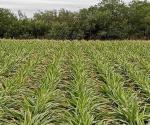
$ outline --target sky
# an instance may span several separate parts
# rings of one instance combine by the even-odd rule
[[[88,7],[96,4],[100,1],[98,0],[0,0],[0,8],[7,8],[11,10],[12,12],[17,13],[18,10],[20,10],[24,13],[29,17],[32,17],[34,13],[38,11],[51,10],[57,9],[58,10],[63,8],[69,10],[74,11],[78,11],[80,9],[84,8],[88,8]]]

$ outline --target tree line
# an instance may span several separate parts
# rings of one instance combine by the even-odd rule
[[[15,38],[22,39],[20,38],[27,39],[37,38],[46,39],[150,39],[150,2],[146,1],[133,1],[127,4],[119,0],[102,0],[99,4],[90,7],[86,9],[82,9],[78,12],[72,12],[64,9],[57,11],[55,10],[51,11],[47,11],[34,13],[33,17],[29,18],[20,11],[18,11],[18,15],[16,15],[7,9],[0,8],[0,38]]]

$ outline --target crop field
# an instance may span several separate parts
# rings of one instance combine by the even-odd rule
[[[18,40],[0,40],[0,125],[150,125],[150,41],[68,41],[62,41]]]

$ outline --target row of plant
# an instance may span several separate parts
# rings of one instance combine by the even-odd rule
[[[121,122],[117,124],[125,123],[123,124],[134,125],[144,125],[145,117],[146,117],[145,114],[144,110],[141,106],[142,102],[137,98],[137,94],[132,91],[129,89],[124,87],[124,80],[120,74],[115,71],[114,66],[112,66],[111,62],[108,57],[110,56],[107,56],[107,51],[105,51],[106,53],[105,53],[106,55],[103,55],[103,52],[91,47],[92,51],[89,51],[88,54],[89,54],[94,66],[97,71],[100,81],[103,82],[103,85],[99,88],[103,90],[102,91],[105,97],[110,99],[112,101],[112,105],[114,109],[114,115],[117,117],[112,121],[117,121]],[[101,49],[99,48],[101,51],[102,47]]]
[[[10,41],[4,40],[5,42],[1,42],[0,51],[0,74],[0,125],[124,125],[149,125],[150,110],[149,99],[150,95],[149,70],[149,44],[146,42],[107,42],[92,41],[87,42],[69,41],[64,42],[58,41],[42,41],[36,42],[36,40],[30,41]]]

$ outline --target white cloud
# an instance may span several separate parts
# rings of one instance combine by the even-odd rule
[[[26,13],[27,16],[31,17],[33,14],[35,12],[39,10],[43,11],[46,10],[52,10],[56,9],[58,10],[63,8],[66,9],[73,11],[77,11],[82,8],[86,8],[93,5],[97,4],[100,0],[0,0],[0,8],[7,8],[11,10],[16,13],[17,13],[18,10],[20,10]],[[131,1],[129,0],[124,0],[127,1]]]
[[[86,8],[93,5],[97,4],[99,0],[0,0],[0,8],[6,8],[10,9],[14,12],[18,12],[16,11],[20,10],[24,12],[29,16],[32,16],[34,12],[38,11],[39,10],[43,11],[44,10],[49,10],[58,9],[58,10],[62,8],[64,8],[72,11],[76,11],[82,8]]]

